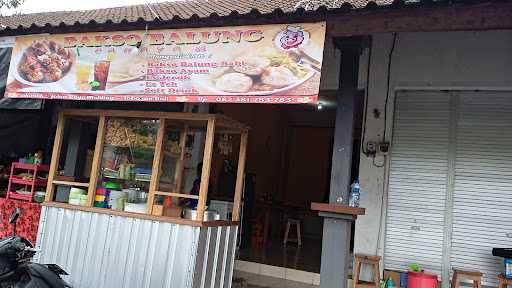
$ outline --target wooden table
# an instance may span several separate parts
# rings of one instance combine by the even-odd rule
[[[311,210],[320,212],[321,213],[330,213],[335,214],[346,215],[350,216],[354,219],[361,215],[365,215],[365,208],[360,208],[352,207],[345,205],[325,203],[319,203],[313,202],[311,205]]]

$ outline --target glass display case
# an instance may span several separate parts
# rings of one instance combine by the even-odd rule
[[[121,211],[140,213],[146,213],[147,201],[149,193],[156,142],[156,135],[160,124],[158,119],[145,119],[110,117],[105,120],[105,139],[103,147],[101,165],[99,173],[99,180],[96,191],[94,202],[95,207],[111,209]]]
[[[233,201],[232,218],[227,220],[239,221],[248,133],[248,126],[221,115],[166,112],[155,112],[104,110],[73,110],[64,111],[60,114],[48,180],[46,202],[57,201],[93,209],[107,209],[113,213],[137,213],[155,216],[182,217],[195,221],[211,221],[220,219],[207,207],[209,193],[217,187],[231,187],[226,189]],[[84,173],[91,176],[78,181],[75,177],[63,182],[58,163],[71,151],[81,151],[73,146],[74,141],[63,145],[66,123],[73,119],[85,117],[94,120],[87,123],[96,123],[94,149],[90,153]],[[227,162],[232,163],[231,171],[236,177],[217,179],[210,179],[218,174],[217,170]],[[63,186],[67,188],[68,198],[63,201],[59,201],[56,196]],[[63,152],[63,146],[67,151]]]

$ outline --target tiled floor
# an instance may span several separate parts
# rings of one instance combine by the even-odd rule
[[[235,271],[235,277],[240,277],[247,281],[249,285],[247,288],[318,288],[319,286],[305,284],[299,282],[289,281],[282,279],[265,276],[238,271]]]
[[[291,281],[304,283],[308,284],[319,285],[320,281],[320,274],[288,268],[273,266],[252,262],[237,260],[235,263],[235,270],[253,274],[288,280]]]
[[[321,239],[311,239],[305,238],[301,247],[291,244],[283,247],[282,239],[270,239],[265,246],[257,248],[253,247],[240,250],[239,259],[244,261],[255,262],[263,264],[294,269],[316,273],[320,273],[321,245]]]

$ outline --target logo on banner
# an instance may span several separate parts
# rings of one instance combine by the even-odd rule
[[[284,50],[296,49],[302,47],[308,42],[310,38],[310,34],[301,27],[297,26],[288,26],[286,29],[277,34],[275,41],[275,45],[281,49]]]

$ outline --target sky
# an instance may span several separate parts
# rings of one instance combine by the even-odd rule
[[[23,13],[23,14],[30,13],[71,10],[83,10],[113,7],[131,5],[149,3],[165,2],[169,0],[25,0],[24,4],[16,10],[5,10],[0,12],[4,15],[9,15],[16,12]]]

